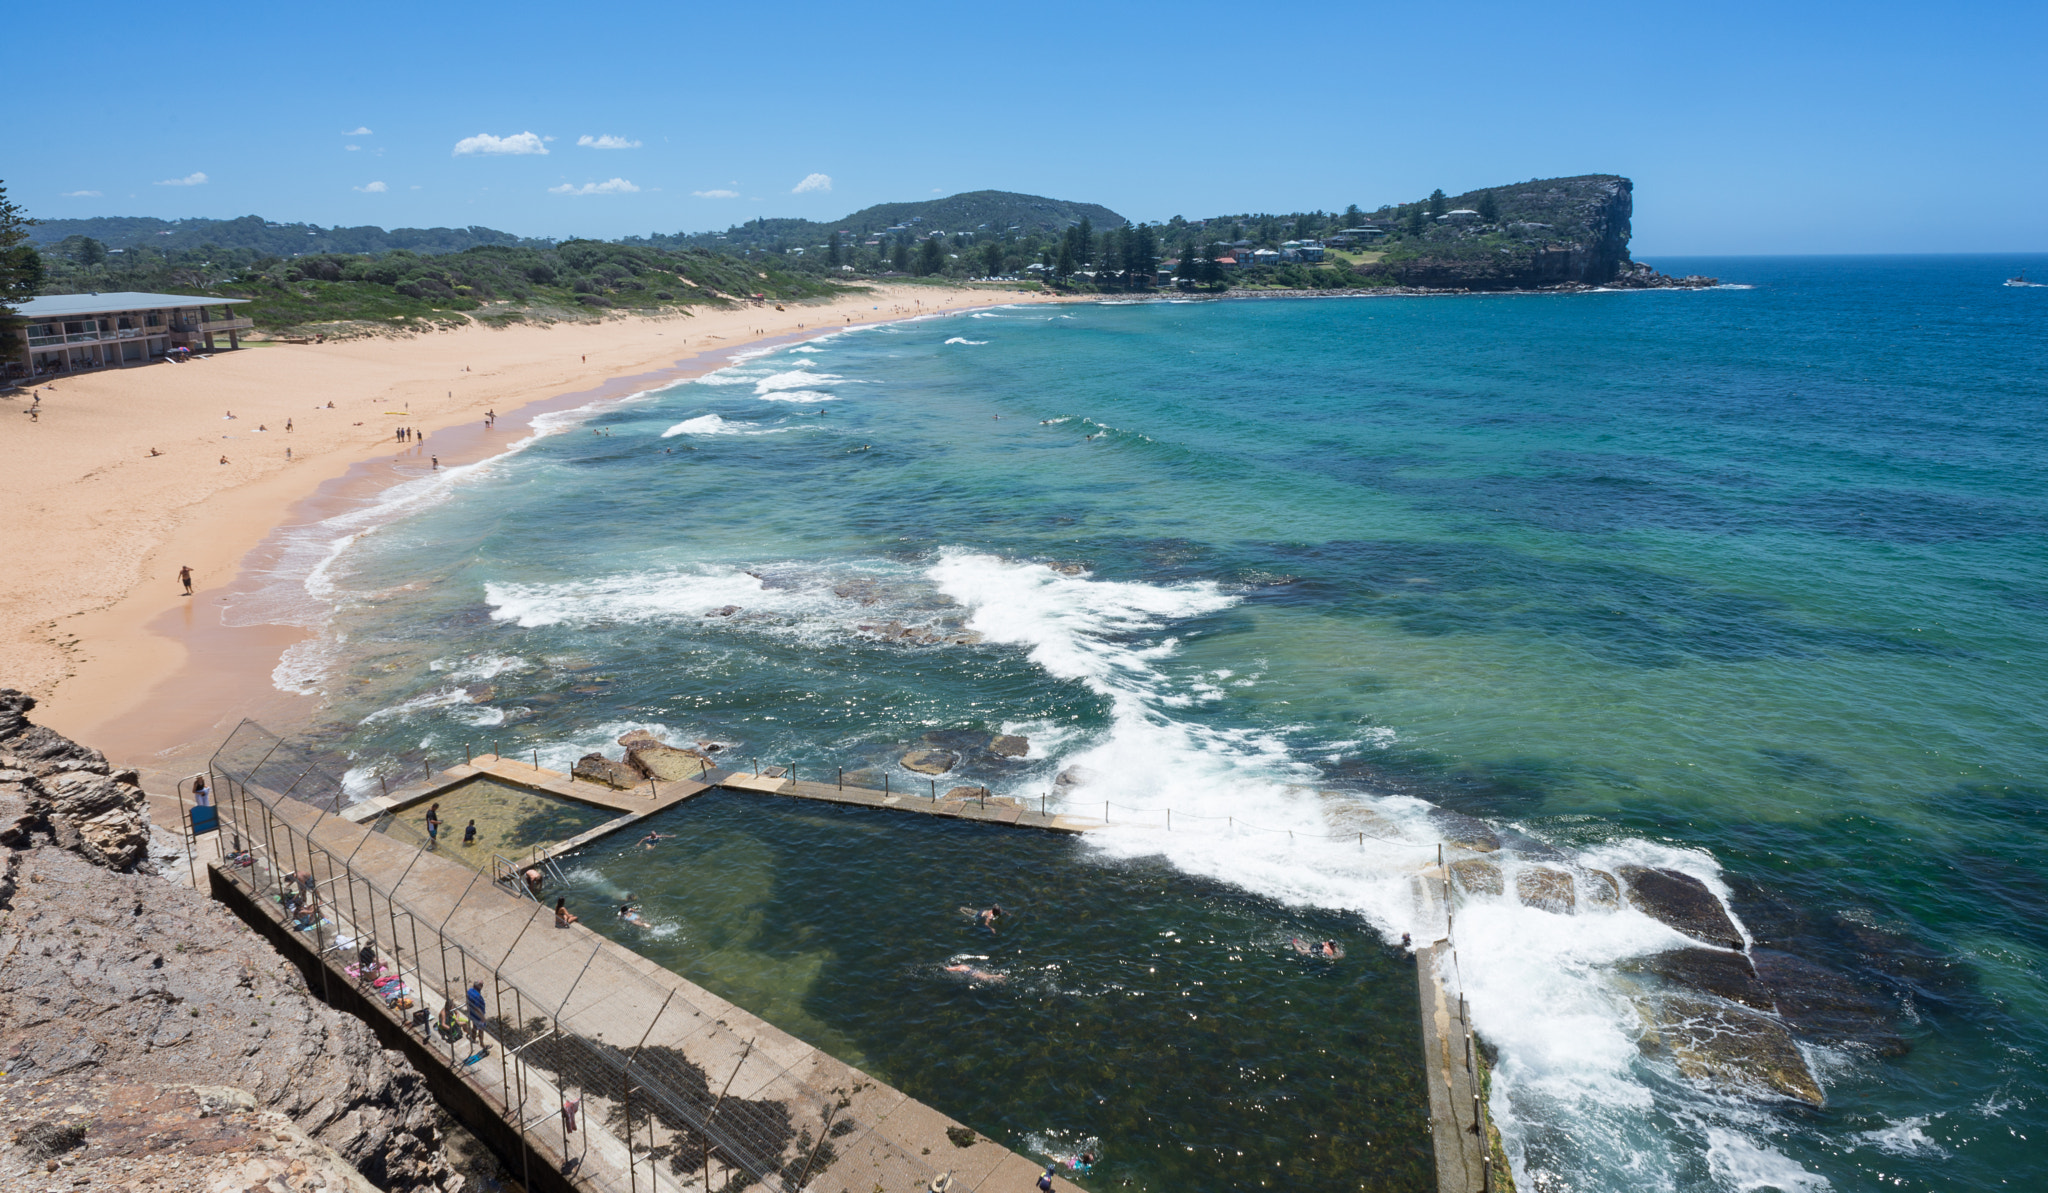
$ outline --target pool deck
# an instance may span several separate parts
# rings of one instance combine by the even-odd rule
[[[1415,947],[1425,1077],[1429,1100],[1429,1117],[1440,1193],[1492,1193],[1497,1187],[1489,1163],[1490,1139],[1486,1108],[1479,1094],[1477,1043],[1466,1002],[1454,990],[1458,977],[1455,952],[1449,936],[1451,924],[1444,892],[1446,873],[1440,866],[1419,873],[1413,882],[1422,924],[1442,922],[1445,936]]]
[[[348,822],[361,823],[418,806],[473,778],[485,777],[620,813],[618,817],[572,838],[537,848],[515,861],[530,863],[558,858],[715,788],[845,805],[931,815],[1061,833],[1079,833],[1102,827],[1101,821],[1030,808],[1004,797],[985,794],[977,798],[929,797],[906,792],[792,779],[778,766],[755,771],[713,768],[694,780],[648,780],[645,786],[621,790],[513,759],[492,755],[482,755],[345,808],[339,815]]]

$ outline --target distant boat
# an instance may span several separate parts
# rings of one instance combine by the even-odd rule
[[[2029,282],[2024,275],[2023,271],[2002,283],[2008,287],[2028,287],[2039,288],[2044,284]]]

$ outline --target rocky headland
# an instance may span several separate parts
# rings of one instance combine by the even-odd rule
[[[297,969],[221,904],[152,872],[146,800],[132,772],[114,772],[102,755],[26,720],[34,699],[8,688],[0,692],[0,1104],[0,1186],[9,1190],[100,1189],[294,1193],[311,1190],[455,1193],[469,1183],[451,1157],[452,1139],[421,1075],[359,1020],[320,1002]]]

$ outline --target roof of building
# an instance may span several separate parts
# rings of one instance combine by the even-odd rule
[[[190,307],[244,303],[252,300],[243,299],[133,292],[110,292],[104,293],[38,296],[21,302],[16,308],[23,317],[43,318],[137,310]]]

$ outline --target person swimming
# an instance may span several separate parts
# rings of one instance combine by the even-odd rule
[[[1000,972],[989,971],[964,963],[955,963],[944,966],[944,972],[965,977],[969,982],[979,982],[998,983],[1006,981],[1008,975]]]
[[[636,906],[629,902],[620,905],[618,912],[619,918],[626,922],[641,926],[646,926],[646,922],[639,914]]]
[[[981,911],[977,916],[977,921],[980,926],[987,929],[993,933],[996,929],[996,923],[1006,915],[1005,911],[998,905],[991,905],[990,907]]]
[[[650,831],[647,835],[640,839],[638,843],[650,849],[654,847],[657,843],[673,835],[662,834],[657,831]]]

